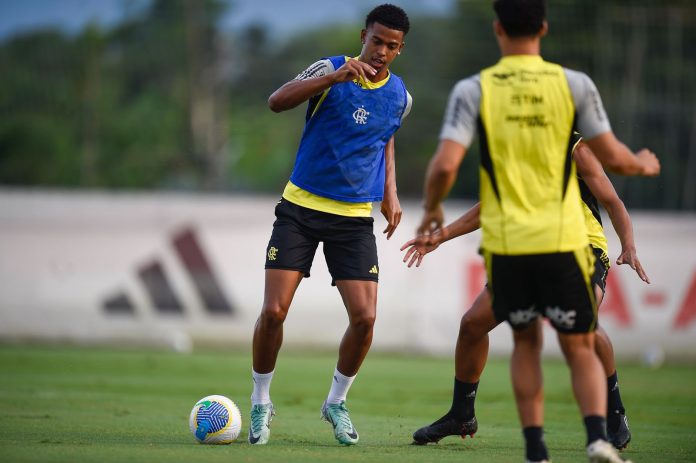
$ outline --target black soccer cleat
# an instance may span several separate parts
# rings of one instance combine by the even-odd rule
[[[607,431],[608,439],[617,450],[624,450],[628,445],[631,440],[631,433],[629,427],[627,418],[625,414],[618,414],[618,423],[614,426],[608,424]]]
[[[477,420],[475,416],[469,420],[464,422],[457,420],[449,415],[445,415],[434,423],[419,429],[413,434],[413,444],[418,445],[425,445],[429,443],[437,443],[446,436],[460,436],[464,439],[467,435],[473,438],[474,434],[477,432],[478,426]]]

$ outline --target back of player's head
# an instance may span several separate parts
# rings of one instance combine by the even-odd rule
[[[546,13],[545,0],[495,0],[493,6],[501,25],[509,37],[516,37],[531,36],[536,34],[542,29]]]
[[[409,18],[403,9],[397,6],[390,4],[383,4],[374,8],[367,16],[365,22],[365,29],[369,28],[372,23],[378,23],[390,29],[401,31],[406,35],[410,28]]]

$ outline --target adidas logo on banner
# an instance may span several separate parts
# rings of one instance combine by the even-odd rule
[[[190,279],[203,304],[205,311],[210,314],[231,316],[236,312],[235,308],[227,299],[200,244],[194,229],[186,228],[172,237],[172,246],[178,258]],[[184,308],[171,283],[160,260],[152,260],[139,268],[137,272],[138,278],[157,313],[180,315],[184,315]],[[104,311],[109,314],[135,315],[135,308],[129,296],[124,290],[104,300],[103,305]]]

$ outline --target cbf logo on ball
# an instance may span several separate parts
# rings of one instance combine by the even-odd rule
[[[356,123],[362,125],[366,124],[367,120],[367,115],[368,117],[370,113],[364,109],[364,106],[361,106],[361,107],[355,110],[353,114],[353,117]]]
[[[228,444],[236,440],[239,436],[242,425],[241,414],[235,403],[227,397],[219,395],[212,395],[203,398],[196,403],[191,412],[189,420],[189,426],[191,431],[198,442],[204,444]]]

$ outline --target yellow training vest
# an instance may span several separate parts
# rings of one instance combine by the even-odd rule
[[[507,255],[534,254],[571,251],[586,247],[589,243],[575,167],[571,154],[574,142],[573,132],[575,108],[563,68],[534,55],[505,56],[494,66],[483,70],[480,75],[482,93],[480,108],[479,131],[481,143],[480,191],[481,205],[482,249],[493,253]]]

